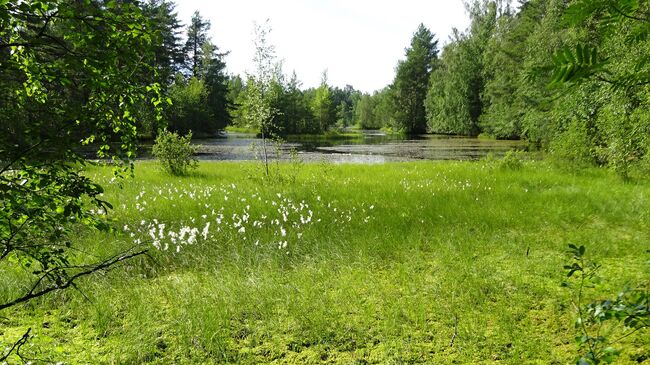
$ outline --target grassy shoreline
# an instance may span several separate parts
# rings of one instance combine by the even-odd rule
[[[562,287],[567,243],[584,244],[609,279],[588,298],[616,295],[616,290],[647,275],[643,252],[648,246],[650,213],[646,207],[650,186],[646,180],[625,184],[608,171],[593,168],[576,174],[558,170],[542,162],[526,162],[520,171],[499,169],[497,162],[399,162],[382,165],[304,165],[298,170],[286,163],[273,167],[284,178],[273,181],[263,180],[255,163],[203,162],[193,176],[174,178],[161,173],[152,162],[137,162],[135,179],[118,188],[107,169],[98,168],[88,171],[107,187],[106,198],[116,207],[110,216],[118,230],[115,234],[80,233],[76,245],[92,255],[104,256],[135,243],[151,246],[151,259],[138,259],[105,275],[97,275],[80,284],[84,294],[70,290],[12,309],[1,321],[4,342],[15,338],[31,325],[38,334],[33,346],[43,349],[39,356],[71,363],[229,363],[362,364],[411,363],[562,364],[572,361],[576,353],[570,291]],[[650,341],[647,337],[624,342],[623,364],[650,355]],[[0,294],[8,296],[20,275],[3,269]]]

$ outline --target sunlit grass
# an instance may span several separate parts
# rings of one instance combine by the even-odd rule
[[[568,242],[587,245],[593,259],[601,264],[608,279],[595,295],[610,295],[647,274],[642,253],[648,246],[650,213],[647,203],[650,187],[645,181],[624,184],[605,170],[590,170],[575,174],[559,171],[541,163],[528,163],[519,171],[500,170],[497,163],[403,163],[380,165],[304,165],[295,177],[270,180],[249,177],[252,163],[203,163],[194,175],[173,179],[148,162],[136,165],[136,179],[126,181],[121,189],[110,181],[110,171],[99,168],[88,172],[107,185],[106,197],[116,208],[110,215],[118,232],[114,234],[82,233],[76,244],[99,257],[134,244],[151,249],[151,259],[136,259],[128,265],[82,282],[83,295],[71,290],[14,310],[4,322],[8,334],[17,334],[28,325],[37,326],[35,346],[45,346],[45,355],[73,363],[339,363],[570,363],[575,353],[571,293],[561,286]],[[648,339],[627,345],[623,360],[648,355]],[[273,166],[276,174],[292,174],[290,165]],[[11,285],[5,280],[1,285],[6,292]]]

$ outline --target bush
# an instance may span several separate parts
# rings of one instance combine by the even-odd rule
[[[184,175],[188,173],[190,169],[198,168],[198,162],[194,156],[197,148],[190,144],[192,136],[191,130],[186,136],[181,136],[175,132],[171,132],[164,130],[159,133],[156,139],[152,151],[153,154],[158,160],[165,171],[173,175]]]
[[[522,169],[523,165],[521,158],[521,152],[512,150],[508,150],[505,154],[503,158],[499,162],[499,168],[506,170],[518,170]]]

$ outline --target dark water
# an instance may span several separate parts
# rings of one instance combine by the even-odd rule
[[[489,153],[499,156],[512,149],[522,150],[526,148],[526,143],[519,141],[501,141],[464,137],[436,135],[425,135],[409,137],[389,135],[376,131],[362,131],[362,135],[348,138],[294,138],[282,143],[267,143],[267,151],[270,156],[284,160],[295,158],[308,162],[317,162],[324,161],[338,163],[380,163],[394,161],[435,160],[473,160],[483,158]],[[227,133],[221,138],[199,139],[192,142],[199,145],[198,158],[205,160],[253,160],[260,157],[262,152],[262,140],[251,134],[235,133]],[[146,158],[148,147],[139,153]]]

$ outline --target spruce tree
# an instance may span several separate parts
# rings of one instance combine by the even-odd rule
[[[203,46],[209,39],[207,32],[209,31],[211,25],[209,21],[202,18],[199,12],[195,11],[191,19],[191,21],[187,31],[187,38],[185,46],[185,52],[187,56],[187,64],[186,66],[192,76],[197,77],[204,71],[202,58],[204,54]]]
[[[438,41],[434,39],[434,35],[421,23],[412,38],[410,46],[406,50],[406,59],[398,63],[395,79],[392,86],[394,102],[395,127],[409,133],[425,133],[427,124],[426,120],[425,103],[429,82],[430,75],[434,67],[438,52],[437,45]]]

